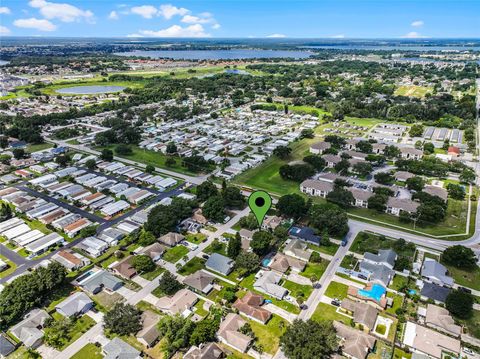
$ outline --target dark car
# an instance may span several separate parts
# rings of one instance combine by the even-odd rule
[[[337,300],[333,300],[332,299],[331,304],[338,307],[341,305],[341,302]]]
[[[365,275],[361,274],[360,275],[359,273],[358,278],[365,280],[369,280],[368,279]]]
[[[202,255],[203,258],[208,260],[209,259],[209,255],[205,254]]]
[[[461,287],[459,285],[458,290],[469,294],[472,294],[472,290],[468,289],[469,288]]]

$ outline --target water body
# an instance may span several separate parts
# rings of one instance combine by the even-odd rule
[[[99,94],[119,92],[125,89],[125,86],[102,85],[94,85],[90,86],[78,86],[62,88],[55,91],[62,94],[74,94],[78,95],[91,94]]]
[[[0,60],[0,66],[3,66],[8,64],[10,62],[8,61]]]
[[[296,58],[298,59],[310,57],[313,53],[308,51],[296,50],[297,51],[275,50],[261,50],[237,49],[235,50],[180,50],[172,51],[166,50],[136,51],[115,53],[116,55],[123,56],[132,56],[147,57],[155,59],[162,58],[168,58],[178,60],[208,60],[231,59],[242,59],[265,58]]]
[[[398,50],[407,51],[464,51],[468,50],[473,51],[480,51],[480,46],[450,46],[446,45],[438,46],[426,46],[404,45],[376,45],[356,44],[353,43],[349,44],[339,44],[325,45],[305,46],[302,48],[311,49],[328,49],[351,50],[363,50],[386,51]]]

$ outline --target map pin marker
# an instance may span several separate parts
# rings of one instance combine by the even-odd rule
[[[260,228],[261,228],[264,218],[266,214],[272,205],[272,198],[267,192],[263,191],[255,191],[249,196],[248,200],[248,204],[251,210],[254,214],[256,218]]]

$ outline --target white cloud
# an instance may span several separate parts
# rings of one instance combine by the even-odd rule
[[[166,5],[161,5],[160,8],[159,15],[163,16],[164,18],[168,20],[177,15],[179,16],[183,16],[191,12],[188,9],[184,8],[178,8],[170,4],[164,4]]]
[[[213,25],[212,24],[212,29],[216,29],[215,30],[220,28],[221,26],[221,25],[217,23]]]
[[[45,19],[27,18],[29,19],[19,19],[15,20],[13,24],[17,27],[24,28],[35,29],[41,31],[45,31],[47,32],[56,30],[57,26],[53,24],[49,21]]]
[[[212,19],[210,18],[202,18],[197,16],[189,15],[185,15],[181,20],[181,22],[190,24],[201,23],[208,23],[212,21]]]
[[[184,27],[177,25],[173,25],[165,29],[160,30],[156,31],[148,30],[141,30],[136,34],[132,34],[127,37],[140,37],[132,35],[138,35],[150,37],[189,37],[194,38],[205,37],[209,37],[211,34],[206,33],[202,25],[198,24],[194,24],[186,27]]]
[[[144,36],[140,34],[135,33],[133,34],[129,34],[128,33],[127,38],[139,38],[144,37]]]
[[[113,20],[118,20],[119,18],[119,16],[117,12],[115,11],[111,11],[108,17],[108,19]]]
[[[420,27],[424,25],[424,22],[421,20],[415,20],[417,21],[413,21],[411,24],[412,27]]]
[[[9,8],[7,7],[0,7],[0,14],[10,14],[11,12]]]
[[[153,6],[149,5],[144,5],[140,6],[132,7],[131,9],[131,13],[139,15],[147,19],[150,19],[159,14],[159,10]]]
[[[287,35],[276,33],[266,36],[268,38],[285,38],[286,36]]]
[[[0,34],[5,35],[10,34],[11,31],[6,27],[4,26],[0,26]]]
[[[419,38],[424,38],[427,36],[424,36],[418,33],[418,32],[413,31],[408,33],[405,35],[401,37],[404,38],[412,38],[410,39]]]
[[[30,6],[34,8],[38,8],[40,12],[45,18],[49,19],[53,19],[57,18],[63,22],[71,22],[78,21],[83,19],[89,22],[93,22],[93,18],[94,14],[89,10],[83,10],[75,6],[65,3],[56,3],[50,2],[43,0],[31,0],[29,3]]]
[[[345,35],[343,34],[338,34],[336,35],[330,36],[330,38],[341,39],[345,38]]]

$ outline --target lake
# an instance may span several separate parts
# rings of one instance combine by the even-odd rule
[[[55,91],[62,94],[75,94],[79,95],[90,94],[100,94],[118,92],[124,90],[125,88],[124,86],[102,85],[93,85],[89,86],[76,86],[59,89]]]
[[[266,58],[296,58],[300,59],[310,57],[314,53],[307,51],[266,50],[237,49],[235,50],[176,50],[172,51],[166,50],[136,51],[115,53],[116,55],[123,56],[134,56],[154,58],[168,58],[178,60],[182,59],[187,60],[208,60],[231,59],[243,59]]]
[[[3,66],[8,64],[10,62],[8,61],[0,60],[0,66]]]
[[[386,45],[376,45],[358,44],[352,43],[350,44],[339,44],[325,45],[303,46],[303,48],[310,49],[326,49],[349,50],[361,50],[384,51],[391,51],[395,50],[400,51],[462,51],[468,50],[473,51],[480,51],[480,46],[451,46],[445,45],[435,46],[401,45],[396,44]]]

